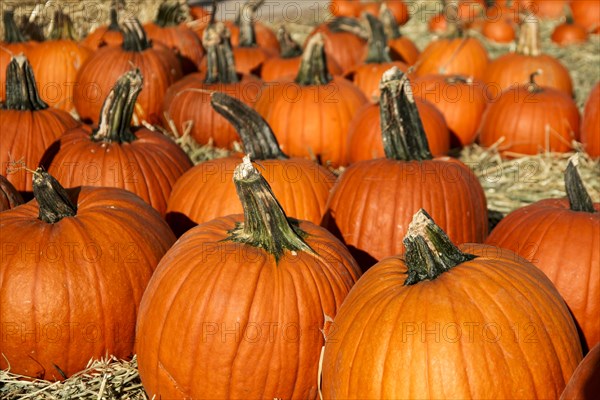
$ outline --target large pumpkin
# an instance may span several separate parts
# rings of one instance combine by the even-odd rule
[[[586,355],[573,374],[559,400],[594,400],[600,392],[600,344],[598,344]]]
[[[47,154],[51,158],[49,170],[64,187],[89,186],[103,186],[123,188],[132,191],[146,201],[162,215],[166,212],[167,203],[172,187],[178,179],[192,164],[185,152],[173,141],[160,132],[153,131],[141,126],[132,127],[130,122],[133,114],[138,94],[142,91],[143,78],[139,70],[135,69],[120,77],[109,94],[101,111],[98,129],[80,128],[69,131],[60,138],[56,154]]]
[[[4,27],[4,40],[0,44],[0,102],[4,102],[6,98],[6,73],[8,65],[13,56],[18,55],[22,53],[26,55],[28,49],[32,46],[32,42],[28,42],[19,29],[14,20],[14,10],[5,9],[2,16]]]
[[[18,166],[25,166],[31,169],[39,166],[46,149],[54,142],[68,129],[76,127],[80,124],[67,112],[56,108],[51,108],[41,99],[37,89],[37,84],[30,64],[26,57],[22,55],[13,58],[7,69],[6,89],[7,95],[6,102],[0,105],[0,117],[2,134],[0,136],[0,174],[5,175],[18,191],[31,192],[31,175],[24,169]]]
[[[310,160],[299,158],[290,158],[281,151],[273,133],[267,123],[252,109],[240,101],[223,93],[216,92],[211,95],[211,104],[216,111],[227,119],[236,129],[241,139],[245,151],[258,165],[286,213],[291,217],[312,222],[318,225],[323,215],[329,193],[336,177],[327,169]],[[238,214],[243,211],[237,199],[237,195],[231,181],[234,169],[240,163],[241,157],[234,156],[202,162],[184,174],[176,183],[168,202],[167,220],[176,234],[180,235],[195,224],[200,224],[222,216]]]
[[[13,208],[23,203],[23,200],[20,194],[12,184],[2,175],[0,175],[0,212]]]
[[[546,199],[514,211],[501,220],[485,242],[512,250],[530,261],[545,273],[558,289],[574,316],[578,326],[585,351],[600,342],[600,319],[596,318],[600,312],[600,249],[597,242],[600,238],[600,203],[594,204],[587,193],[571,159],[567,168],[565,178],[567,199]]]
[[[10,368],[11,373],[51,380],[61,380],[85,368],[90,359],[113,355],[119,358],[130,357],[133,352],[136,316],[142,294],[158,262],[176,239],[160,215],[134,194],[120,189],[84,187],[66,191],[48,174],[38,169],[34,174],[33,190],[36,199],[13,209],[0,213],[0,323],[3,328],[3,337],[0,343],[0,369]]]
[[[357,265],[343,245],[327,231],[309,222],[288,219],[263,178],[247,157],[234,171],[234,180],[245,214],[219,218],[194,228],[181,237],[161,261],[142,300],[137,327],[136,346],[140,376],[149,397],[231,399],[282,398],[317,399],[319,361],[325,333],[329,330],[329,324],[360,273]]]
[[[473,244],[456,247],[425,212],[421,211],[415,215],[404,239],[406,252],[381,261],[363,276],[350,292],[333,323],[336,329],[327,336],[323,362],[322,386],[324,399],[509,399],[558,398],[582,357],[574,323],[567,307],[552,283],[533,265],[509,251],[484,245]]]
[[[404,235],[413,214],[421,207],[427,207],[453,239],[459,243],[484,241],[488,228],[486,202],[483,190],[477,179],[465,164],[448,157],[433,158],[431,154],[410,86],[410,80],[395,68],[385,73],[382,79],[380,107],[381,113],[381,130],[386,158],[357,162],[348,167],[338,179],[332,190],[322,224],[344,241],[363,269],[367,269],[381,259],[402,252],[404,248],[398,237]]]
[[[587,153],[594,158],[600,157],[600,81],[593,88],[586,102],[581,125],[581,141]]]

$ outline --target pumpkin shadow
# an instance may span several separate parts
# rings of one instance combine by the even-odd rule
[[[186,215],[182,213],[178,212],[168,212],[165,217],[166,221],[177,238],[181,237],[185,233],[189,230],[198,225],[197,223],[192,220]]]

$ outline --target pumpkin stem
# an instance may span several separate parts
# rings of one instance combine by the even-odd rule
[[[576,154],[569,159],[565,172],[565,187],[571,210],[576,211],[592,213],[596,212],[593,202],[583,183],[583,182],[577,168],[579,161],[578,155]]]
[[[392,61],[390,56],[383,24],[380,20],[368,12],[366,16],[370,30],[370,36],[368,42],[367,56],[364,63],[377,63],[379,64]]]
[[[540,69],[537,70],[530,74],[529,78],[529,82],[527,85],[527,90],[531,93],[539,93],[543,91],[543,89],[535,82],[535,78],[539,75],[540,75],[544,72]]]
[[[8,65],[6,73],[6,99],[3,108],[9,110],[27,110],[34,111],[46,109],[49,106],[40,98],[32,68],[27,58],[22,54],[13,57]]]
[[[280,57],[286,59],[300,56],[302,53],[302,49],[300,45],[292,39],[291,35],[286,29],[284,25],[281,25],[277,32],[277,36],[280,46],[281,51],[280,53]]]
[[[137,139],[131,129],[131,122],[134,111],[137,98],[142,89],[143,83],[143,78],[139,69],[135,69],[125,73],[118,79],[105,100],[101,109],[99,126],[91,135],[92,140],[97,141],[126,143]]]
[[[203,34],[202,43],[206,51],[207,63],[207,70],[205,82],[209,84],[214,83],[221,83],[226,84],[239,82],[235,67],[234,59],[230,39],[230,30],[221,22],[216,22],[208,25]]]
[[[33,194],[38,203],[39,209],[38,218],[42,221],[52,224],[57,222],[66,217],[71,217],[77,215],[77,208],[70,198],[66,191],[55,178],[45,171],[39,166],[33,173]]]
[[[349,17],[337,17],[331,21],[327,25],[328,29],[333,32],[346,32],[351,33],[355,35],[364,40],[368,40],[370,36],[369,32],[357,19]]]
[[[73,23],[70,17],[61,10],[60,9],[55,12],[54,17],[52,21],[52,29],[48,37],[51,40],[71,40],[76,41],[78,40]]]
[[[233,176],[233,180],[244,211],[244,223],[239,225],[230,232],[230,240],[261,248],[274,256],[277,262],[286,250],[293,252],[299,251],[315,253],[303,239],[306,234],[299,228],[296,220],[288,219],[285,213],[273,193],[270,186],[251,162],[249,156],[245,156],[242,163],[236,167]]]
[[[534,14],[529,14],[524,19],[520,27],[520,31],[516,51],[517,53],[528,56],[536,56],[541,54],[540,45],[540,40],[539,23]]]
[[[45,41],[44,29],[39,20],[32,11],[32,15],[29,17],[25,15],[21,15],[19,27],[21,31],[28,40],[32,40],[37,42],[41,42]]]
[[[255,10],[256,10],[251,2],[246,2],[241,6],[236,23],[239,27],[239,47],[257,47],[255,28],[254,29]]]
[[[419,160],[428,160],[433,158],[428,143],[420,116],[415,102],[410,83],[407,76],[394,66],[383,74],[380,86],[380,107],[381,127],[384,150],[387,158],[404,161]]]
[[[239,100],[222,92],[215,92],[211,94],[211,104],[213,108],[233,125],[242,141],[244,150],[253,160],[282,159],[289,158],[283,153],[271,128],[265,120],[253,109]]]
[[[178,1],[172,1],[170,2],[165,2],[160,5],[154,22],[161,27],[172,27],[178,25],[185,20],[185,14],[183,9]]]
[[[122,47],[124,51],[142,52],[148,49],[152,48],[152,41],[147,38],[147,35],[140,21],[136,18],[131,18],[124,22],[123,37],[123,42]]]
[[[386,3],[382,3],[380,9],[380,13],[379,13],[381,21],[383,24],[386,36],[390,39],[397,39],[402,37],[399,26],[396,20],[394,15],[387,5]]]
[[[302,55],[301,64],[295,82],[301,85],[308,86],[326,85],[333,80],[328,70],[326,60],[326,55],[324,49],[324,44],[323,37],[320,33],[316,33],[309,41]]]
[[[443,273],[460,264],[475,259],[475,255],[464,253],[455,246],[445,232],[438,226],[424,209],[420,209],[414,216],[403,241],[406,249],[405,256],[405,261],[408,271],[408,275],[404,285],[406,286],[415,284],[427,280],[431,280],[435,279]]]
[[[23,43],[27,41],[21,32],[16,23],[14,19],[14,10],[5,10],[3,15],[4,31],[4,42],[9,44],[16,43]]]
[[[446,78],[446,82],[450,84],[458,84],[456,83],[463,84],[472,84],[473,82],[472,78],[463,76],[461,75],[451,75],[453,76],[449,76]]]
[[[118,20],[118,15],[116,7],[114,3],[111,5],[110,12],[110,22],[107,28],[109,31],[113,31],[117,32],[121,31],[121,29]]]

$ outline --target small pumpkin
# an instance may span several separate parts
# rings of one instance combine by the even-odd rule
[[[600,3],[595,0],[571,0],[569,3],[574,21],[578,24],[584,27],[591,33],[597,34],[600,33]]]
[[[65,133],[57,144],[56,154],[48,153],[49,171],[64,187],[91,186],[101,186],[122,188],[133,192],[146,201],[162,215],[165,214],[167,203],[172,187],[178,179],[192,164],[185,152],[173,141],[160,132],[152,131],[142,126],[131,127],[131,121],[138,95],[142,92],[143,78],[138,68],[126,73],[117,80],[107,97],[100,114],[100,123],[96,129],[85,127],[74,129]]]
[[[391,10],[387,7],[386,3],[382,3],[379,17],[383,23],[388,42],[387,42],[392,59],[402,61],[409,65],[413,65],[417,60],[420,53],[414,42],[405,36],[402,35],[398,25],[398,23]]]
[[[109,16],[110,14],[110,22],[108,25],[100,26],[90,33],[83,39],[82,43],[93,51],[105,46],[121,46],[123,42],[123,36],[121,28],[118,21],[118,16],[117,9],[113,3],[110,9]]]
[[[588,33],[586,29],[580,25],[574,24],[572,20],[568,20],[564,23],[556,26],[551,35],[551,40],[555,43],[562,46],[585,43],[588,39]]]
[[[395,68],[391,68],[382,78],[380,107],[381,113],[381,130],[386,158],[358,162],[350,165],[338,179],[331,192],[322,225],[334,233],[346,244],[364,271],[383,258],[403,251],[403,245],[397,238],[404,234],[412,216],[419,208],[426,207],[439,219],[452,239],[459,243],[483,241],[487,235],[488,220],[485,195],[479,182],[467,166],[455,159],[447,157],[434,158],[431,154],[408,78]]]
[[[572,149],[572,141],[579,139],[580,116],[577,106],[573,99],[562,91],[549,87],[541,87],[536,81],[541,71],[537,71],[530,75],[530,84],[510,88],[502,92],[496,100],[490,103],[483,115],[479,131],[479,141],[482,146],[489,147],[502,140],[499,148],[503,156],[515,156],[529,154],[537,154],[544,151],[561,152],[566,152]]]
[[[569,1],[567,0],[519,0],[521,8],[526,11],[535,15],[540,18],[556,19],[564,15],[565,9]]]
[[[2,175],[0,175],[0,212],[13,208],[23,203],[23,198],[13,185]]]
[[[234,171],[234,183],[245,214],[219,218],[193,228],[180,238],[161,261],[142,299],[137,327],[136,346],[140,376],[149,397],[166,398],[293,398],[316,399],[318,394],[317,378],[321,351],[329,324],[360,273],[356,263],[342,244],[324,229],[309,222],[288,219],[278,203],[266,181],[247,157]],[[227,340],[222,340],[225,330],[240,329],[235,337],[230,333]],[[254,369],[250,377],[248,373],[249,364]]]
[[[482,25],[481,32],[486,38],[494,42],[499,43],[510,43],[514,41],[516,37],[516,33],[514,23],[506,18],[498,18],[500,19],[485,20]]]
[[[394,18],[400,26],[407,23],[410,17],[408,7],[404,1],[397,0],[391,1],[382,1],[378,0],[374,1],[363,1],[355,0],[351,1],[339,0],[332,0],[329,5],[329,9],[332,14],[337,17],[359,17],[364,13],[369,13],[377,17],[381,17],[381,12],[383,6],[392,12]]]
[[[0,103],[6,100],[6,89],[5,85],[6,81],[6,74],[7,68],[13,56],[21,54],[26,54],[28,50],[33,44],[26,39],[16,24],[14,18],[14,10],[3,10],[4,39],[0,44]]]
[[[595,85],[590,93],[585,105],[581,127],[581,141],[584,147],[584,149],[592,158],[600,158],[600,82]]]
[[[5,336],[0,343],[0,369],[10,368],[11,373],[49,380],[62,380],[84,369],[91,358],[107,357],[128,358],[133,354],[136,318],[142,294],[156,266],[169,247],[175,242],[175,237],[159,214],[133,193],[120,189],[87,187],[66,190],[49,174],[39,169],[33,173],[33,188],[35,199],[18,207],[0,213],[1,248],[0,275],[0,322]]]
[[[565,303],[551,281],[530,263],[507,250],[479,244],[456,245],[423,209],[413,217],[404,239],[405,252],[382,260],[362,276],[347,297],[334,320],[335,331],[327,336],[322,367],[322,396],[327,399],[379,399],[472,398],[477,399],[558,398],[583,356],[573,320]]]
[[[560,400],[593,400],[600,391],[600,343],[590,350],[574,372],[565,389],[561,395]]]

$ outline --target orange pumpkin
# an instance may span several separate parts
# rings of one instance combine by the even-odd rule
[[[586,355],[573,374],[559,400],[594,400],[598,393],[600,393],[600,344],[598,344]]]
[[[512,22],[506,19],[502,18],[501,19],[491,20],[487,20],[483,23],[481,33],[487,38],[494,42],[501,43],[509,43],[515,40],[516,36],[515,28]]]
[[[520,6],[525,12],[529,12],[541,18],[551,18],[555,19],[563,16],[568,2],[568,0],[519,0]]]
[[[23,200],[20,194],[7,178],[0,174],[0,212],[13,208],[23,203]]]
[[[581,127],[581,141],[584,147],[584,149],[592,158],[600,158],[600,81],[594,87],[589,96],[584,109]]]
[[[400,0],[386,1],[363,1],[355,0],[351,1],[339,0],[332,0],[329,5],[329,9],[332,15],[339,17],[358,17],[365,13],[369,13],[380,18],[380,12],[384,6],[391,11],[398,24],[403,25],[408,22],[410,17],[408,8],[405,2]]]
[[[388,41],[387,43],[389,47],[390,55],[392,59],[402,61],[409,65],[413,65],[417,60],[420,52],[414,43],[408,38],[402,35],[399,28],[398,23],[391,10],[387,7],[386,3],[382,3],[379,16],[383,24]]]
[[[600,2],[593,0],[571,0],[569,3],[574,21],[578,24],[584,27],[591,33],[597,34],[600,33]]]
[[[556,26],[551,35],[551,40],[555,43],[562,46],[583,43],[587,42],[588,38],[588,33],[586,29],[582,26],[576,24],[571,20],[567,20],[566,22]]]
[[[366,40],[353,33],[339,29],[335,20],[328,23],[319,25],[315,27],[308,37],[305,43],[305,50],[312,36],[321,33],[324,44],[325,53],[328,58],[333,58],[342,69],[343,74],[361,63],[366,49]]]
[[[14,10],[3,10],[4,39],[0,44],[0,103],[5,101],[6,97],[6,71],[12,57],[21,54],[26,54],[28,50],[32,45],[32,42],[28,42],[19,29],[14,20]]]
[[[97,28],[86,36],[82,42],[86,46],[92,50],[96,50],[105,46],[120,46],[123,42],[123,35],[118,20],[118,16],[116,8],[117,7],[111,6],[110,11],[110,21],[109,25],[101,26]]]

